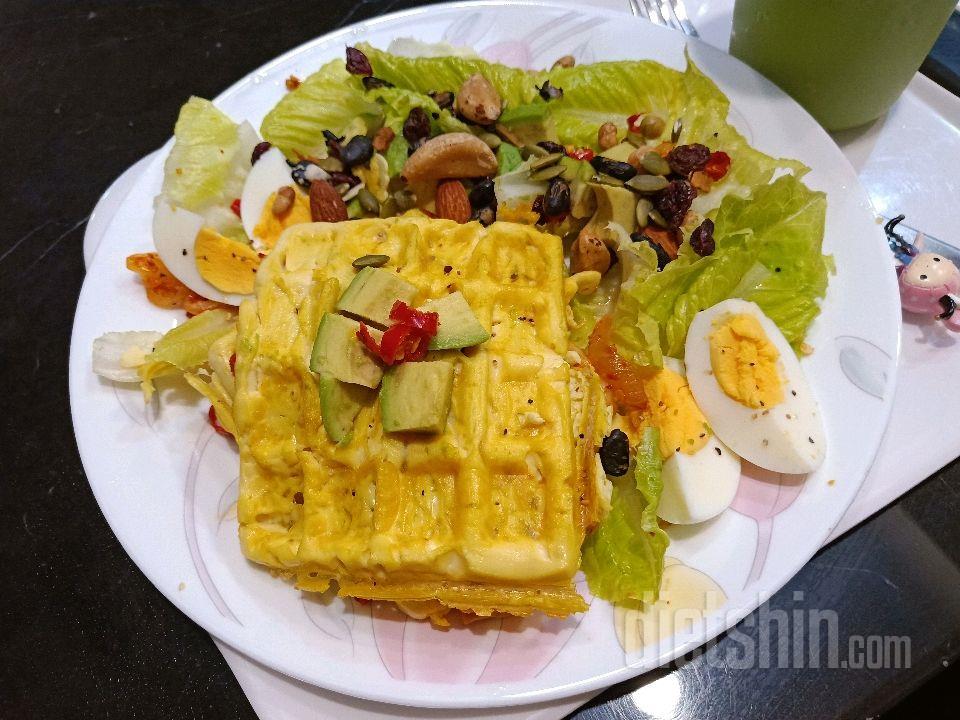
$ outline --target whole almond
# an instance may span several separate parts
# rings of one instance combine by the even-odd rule
[[[466,80],[461,87],[455,102],[457,111],[469,121],[482,125],[488,125],[495,122],[500,116],[502,109],[502,101],[497,91],[489,81],[480,73],[475,73]]]
[[[456,132],[442,134],[427,141],[406,160],[401,174],[409,182],[418,182],[451,178],[469,178],[482,177],[495,174],[498,166],[496,157],[488,145],[480,139],[470,133]]]
[[[277,192],[272,207],[272,214],[278,217],[281,216],[289,210],[293,204],[295,199],[295,192],[292,186],[283,186]]]
[[[311,218],[314,222],[338,222],[348,220],[348,215],[346,205],[339,194],[330,183],[324,180],[315,180],[311,183],[309,194]]]
[[[435,200],[436,213],[438,217],[452,220],[461,224],[468,222],[471,215],[471,206],[468,195],[462,183],[458,180],[447,180],[439,184],[436,191]]]

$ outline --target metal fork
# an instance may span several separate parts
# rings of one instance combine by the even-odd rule
[[[682,0],[628,0],[631,11],[634,16],[643,17],[656,24],[675,29],[691,37],[700,37],[690,19]]]

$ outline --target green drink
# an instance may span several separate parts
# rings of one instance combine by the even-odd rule
[[[904,89],[930,50],[956,4],[956,0],[736,0],[729,52],[763,74],[795,98],[828,130],[838,130],[857,126],[874,119],[887,110]]]

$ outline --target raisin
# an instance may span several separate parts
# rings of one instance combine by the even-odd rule
[[[496,211],[495,207],[486,207],[474,210],[471,216],[471,220],[477,220],[482,226],[487,226],[493,223],[496,219]]]
[[[351,187],[353,187],[361,182],[360,178],[352,174],[341,172],[330,172],[328,180],[332,186],[336,186],[342,184],[346,184]]]
[[[542,214],[544,206],[544,195],[537,195],[533,201],[531,208],[534,213]]]
[[[630,237],[633,242],[644,242],[648,244],[656,251],[658,270],[662,270],[672,259],[668,252],[658,243],[654,241],[644,233],[640,232],[635,232]]]
[[[426,112],[420,107],[414,107],[410,111],[403,125],[402,134],[407,141],[412,144],[430,135],[430,119]]]
[[[489,179],[483,179],[475,184],[469,194],[470,204],[475,208],[482,208],[496,205],[495,187],[493,181]]]
[[[557,176],[556,178],[551,179],[543,203],[543,214],[547,216],[557,216],[568,212],[570,208],[570,187],[568,183]]]
[[[709,219],[705,219],[692,233],[690,237],[690,242],[691,246],[696,253],[702,257],[710,255],[715,251],[715,241],[713,236],[714,230],[714,222]]]
[[[546,140],[548,141],[541,141],[536,144],[551,154],[556,153],[566,153],[564,146],[558,143]]]
[[[454,102],[454,94],[450,91],[433,91],[428,94],[437,104],[441,109],[452,109]]]
[[[681,225],[687,212],[690,208],[693,200],[697,195],[696,191],[687,180],[673,180],[661,191],[653,197],[655,207],[660,213],[670,229],[676,229]]]
[[[371,160],[374,151],[371,138],[361,135],[352,137],[346,145],[341,147],[340,154],[340,158],[345,165],[352,167],[365,164]]]
[[[363,77],[362,82],[365,89],[370,90],[380,88],[390,88],[395,87],[393,83],[370,75]]]
[[[693,172],[701,170],[706,166],[711,154],[709,148],[701,144],[694,143],[686,145],[680,145],[671,150],[667,157],[671,170],[678,175],[686,177]]]
[[[363,52],[355,48],[347,46],[346,51],[346,69],[350,74],[367,76],[372,75],[372,68],[370,62]]]
[[[601,156],[595,156],[590,161],[591,166],[599,172],[625,182],[637,175],[638,170],[628,163],[614,160]]]
[[[603,439],[599,453],[602,466],[606,474],[615,477],[619,477],[625,475],[629,468],[630,458],[630,452],[629,441],[625,433],[619,429],[615,429]]]
[[[251,156],[251,165],[256,164],[260,157],[272,147],[271,143],[264,141],[257,144],[253,149]]]
[[[329,130],[323,130],[322,132],[330,155],[335,158],[340,158],[341,148],[341,144],[344,138],[340,135],[339,137]]]

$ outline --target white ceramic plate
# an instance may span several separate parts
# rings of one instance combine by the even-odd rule
[[[542,67],[570,52],[581,62],[648,57],[681,69],[686,42],[695,61],[732,98],[732,119],[757,148],[774,155],[800,158],[812,168],[807,184],[827,192],[829,202],[825,249],[835,257],[837,273],[809,340],[817,350],[803,364],[821,404],[830,445],[825,465],[801,484],[780,476],[744,479],[733,507],[709,524],[672,530],[667,575],[675,602],[671,607],[697,607],[698,615],[657,614],[663,604],[642,615],[595,600],[587,613],[567,620],[497,618],[446,633],[404,618],[388,607],[304,595],[243,559],[236,536],[235,506],[238,465],[233,445],[213,433],[206,421],[206,406],[185,389],[167,388],[160,403],[145,409],[138,391],[101,381],[91,373],[90,348],[94,338],[109,330],[170,329],[183,315],[151,307],[123,260],[131,252],[151,250],[152,199],[160,190],[164,152],[154,157],[130,192],[121,199],[84,283],[75,320],[70,362],[70,393],[77,441],[89,481],[106,518],[128,553],[159,590],[201,626],[250,657],[296,678],[351,695],[393,703],[441,707],[488,707],[541,701],[582,693],[637,675],[691,650],[733,625],[786,582],[820,547],[855,495],[874,456],[889,415],[899,343],[899,299],[882,233],[855,173],[834,143],[797,104],[741,63],[708,46],[619,13],[537,3],[476,3],[416,9],[352,26],[295,49],[248,76],[217,98],[217,105],[234,118],[256,124],[285,91],[284,79],[291,74],[303,77],[360,39],[384,48],[395,36],[472,45],[488,58],[523,66]]]

